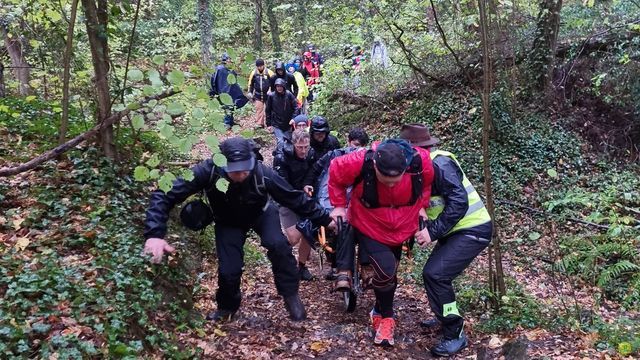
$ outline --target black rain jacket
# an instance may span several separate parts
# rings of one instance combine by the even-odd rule
[[[241,183],[230,183],[226,193],[217,189],[214,183],[210,183],[212,167],[214,172],[214,179],[223,178],[229,180],[224,168],[214,167],[213,161],[209,159],[193,167],[194,179],[189,182],[181,178],[174,181],[172,189],[167,193],[157,190],[152,193],[149,207],[146,213],[145,228],[144,235],[146,239],[153,237],[164,238],[167,231],[167,223],[171,209],[177,204],[182,203],[190,196],[205,190],[213,211],[214,221],[219,224],[244,228],[252,226],[265,209],[268,201],[272,198],[281,205],[291,209],[301,217],[308,218],[316,225],[328,225],[331,221],[328,211],[324,210],[314,201],[301,191],[295,190],[281,177],[277,173],[260,162],[256,162],[256,167],[260,166],[263,174],[266,193],[262,193],[257,187],[254,178],[255,168],[246,180]]]

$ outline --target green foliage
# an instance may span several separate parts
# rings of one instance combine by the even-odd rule
[[[525,186],[536,180],[543,174],[555,179],[565,171],[574,171],[582,165],[580,143],[576,137],[562,128],[559,124],[552,124],[540,113],[510,114],[510,105],[500,93],[494,93],[491,98],[491,110],[495,134],[490,143],[491,163],[494,191],[498,197],[516,198],[522,193]],[[482,163],[481,144],[482,136],[481,103],[475,95],[466,94],[442,93],[424,100],[414,102],[407,112],[402,122],[408,123],[415,122],[428,124],[432,128],[433,135],[441,139],[440,147],[457,155],[466,174],[475,185],[482,182]]]
[[[146,203],[145,189],[118,173],[119,169],[105,160],[96,168],[95,152],[91,151],[81,157],[72,156],[73,170],[62,174],[48,168],[39,176],[43,181],[28,189],[35,198],[30,206],[9,209],[6,216],[28,216],[22,224],[43,235],[34,238],[23,248],[16,247],[10,248],[0,255],[0,292],[4,296],[0,306],[0,357],[77,358],[102,356],[113,357],[140,357],[145,346],[152,346],[168,355],[181,352],[177,348],[172,330],[160,328],[150,316],[162,308],[160,295],[154,288],[153,279],[157,276],[168,276],[179,280],[184,276],[173,274],[170,267],[151,267],[146,259],[140,255],[141,245],[140,223]]]

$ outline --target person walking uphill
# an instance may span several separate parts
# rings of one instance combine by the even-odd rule
[[[265,127],[265,103],[268,94],[271,90],[271,85],[270,78],[273,74],[270,70],[265,68],[265,63],[263,59],[256,59],[256,67],[249,76],[248,87],[248,92],[252,99],[256,109],[255,122],[259,127]]]
[[[280,61],[277,61],[275,67],[275,74],[272,75],[270,79],[272,90],[275,86],[275,81],[278,79],[283,79],[285,82],[285,89],[289,91],[297,98],[299,87],[294,75],[286,71],[284,63]]]
[[[219,321],[230,320],[239,308],[241,301],[240,284],[244,266],[244,246],[247,233],[252,228],[260,237],[262,246],[267,249],[267,256],[271,263],[278,294],[282,296],[291,319],[297,321],[305,319],[307,314],[298,294],[299,278],[295,259],[292,254],[291,247],[281,230],[277,206],[269,200],[271,198],[318,225],[328,226],[332,223],[328,213],[302,192],[293,190],[289,184],[272,170],[256,160],[250,141],[239,137],[226,139],[220,146],[220,150],[227,160],[226,167],[215,166],[210,158],[193,167],[194,179],[189,181],[180,178],[175,181],[171,190],[166,193],[158,189],[152,193],[149,207],[146,213],[144,253],[152,255],[152,262],[161,262],[164,253],[175,251],[164,239],[167,231],[167,222],[171,208],[194,194],[204,191],[209,201],[214,224],[216,250],[218,258],[218,288],[216,294],[217,310],[208,316],[208,320]],[[185,213],[181,213],[182,222],[198,222],[202,220],[195,211]],[[215,184],[220,178],[230,181],[226,193],[219,190]]]
[[[328,122],[321,116],[314,116],[311,121],[310,131],[311,139],[311,145],[316,154],[317,158],[320,158],[330,151],[340,148],[340,144],[337,138],[330,134],[330,127]]]
[[[414,149],[405,140],[388,140],[379,144],[375,150],[359,151],[333,159],[329,168],[329,192],[331,204],[335,207],[331,214],[334,221],[340,217],[347,219],[354,229],[355,237],[366,254],[374,270],[372,284],[376,299],[375,305],[370,314],[372,330],[375,334],[374,344],[386,346],[394,346],[394,332],[395,324],[393,306],[394,296],[397,283],[397,271],[402,248],[402,243],[412,237],[428,240],[429,235],[426,230],[419,230],[419,216],[427,217],[424,208],[428,206],[433,176],[433,170],[428,151],[421,149]],[[337,269],[341,271],[337,278],[350,276],[344,273],[344,269]],[[347,188],[353,186],[349,202],[347,196]],[[345,208],[349,204],[348,215]]]
[[[427,228],[430,238],[437,242],[423,269],[423,278],[431,309],[437,318],[421,322],[422,327],[435,327],[439,322],[442,326],[442,340],[430,350],[434,355],[445,356],[456,354],[467,346],[467,340],[463,331],[464,320],[458,310],[452,282],[489,244],[492,237],[493,226],[490,216],[478,194],[463,172],[454,154],[436,148],[439,140],[431,136],[427,127],[421,124],[409,124],[402,127],[400,136],[413,144],[429,150],[435,174],[431,193],[430,206],[426,212],[428,217]]]
[[[267,98],[266,107],[266,125],[271,128],[276,138],[278,143],[284,142],[285,134],[291,131],[290,126],[290,120],[300,113],[296,98],[292,93],[285,89],[285,80],[281,79],[277,79],[275,82],[275,91],[270,94]]]
[[[221,57],[221,63],[217,66],[215,71],[210,80],[210,86],[209,96],[216,99],[220,104],[225,113],[225,116],[223,121],[226,129],[228,130],[232,128],[235,124],[233,116],[235,110],[242,108],[249,100],[244,94],[237,81],[231,84],[227,81],[230,75],[237,77],[237,73],[229,68],[228,63],[232,61],[228,54],[224,53]],[[223,93],[227,93],[232,98],[233,104],[224,104],[219,96]]]

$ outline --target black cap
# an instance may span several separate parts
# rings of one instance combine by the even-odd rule
[[[401,175],[406,169],[408,165],[406,156],[401,146],[395,143],[388,143],[384,142],[377,146],[374,157],[376,167],[383,175],[392,177]]]
[[[262,59],[257,59],[255,63],[255,64],[257,67],[262,66],[266,65],[265,64],[264,60]]]
[[[255,165],[255,158],[252,150],[252,146],[250,141],[241,137],[233,137],[235,138],[230,138],[224,141],[220,144],[220,149],[223,155],[226,157],[227,161],[226,172],[249,171],[253,169]]]

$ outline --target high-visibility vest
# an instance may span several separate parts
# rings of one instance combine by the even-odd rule
[[[457,224],[447,233],[447,235],[457,231],[481,225],[492,220],[478,193],[468,179],[462,170],[463,175],[463,179],[462,183],[467,193],[468,199],[468,209],[463,218],[459,220]],[[431,195],[429,206],[426,210],[427,214],[429,220],[435,220],[443,211],[446,205],[446,200],[441,196]],[[452,159],[461,170],[460,165],[455,156],[451,153],[441,150],[434,150],[429,153],[432,161],[438,156],[446,156]]]

